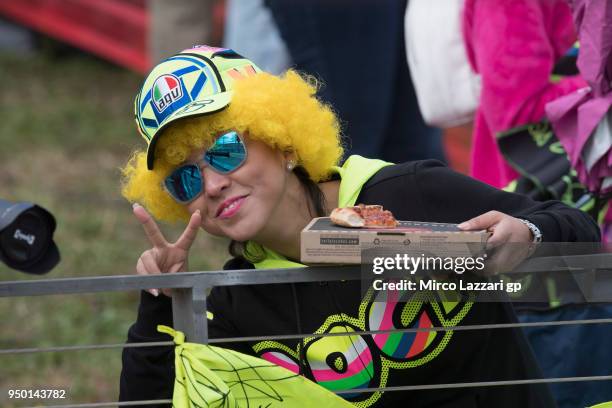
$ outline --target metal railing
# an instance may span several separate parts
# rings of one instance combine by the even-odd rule
[[[233,338],[209,339],[206,312],[206,298],[211,288],[221,286],[249,285],[350,280],[361,280],[360,266],[311,267],[262,270],[255,269],[181,273],[143,276],[138,275],[71,278],[0,282],[0,297],[40,296],[108,292],[119,292],[163,288],[173,288],[173,324],[175,329],[183,332],[188,342],[209,343],[296,339],[310,337],[349,335],[348,333],[306,333],[278,336],[257,336]],[[460,383],[368,388],[336,391],[337,394],[361,392],[422,390],[530,384],[612,380],[612,375],[600,376],[591,376]],[[519,271],[532,273],[571,268],[576,271],[582,268],[590,270],[612,268],[612,254],[582,256],[539,258],[525,263]],[[367,335],[394,332],[489,330],[528,327],[588,324],[612,324],[612,318],[543,322],[467,325],[448,327],[414,328],[387,330],[353,331],[350,335]],[[136,347],[166,346],[173,345],[173,341],[143,343],[90,345],[11,349],[0,350],[0,354],[13,354]],[[169,400],[113,402],[46,406],[50,408],[87,408],[92,407],[148,405],[172,402]],[[612,279],[609,285],[601,285],[591,288],[596,299],[612,302]]]

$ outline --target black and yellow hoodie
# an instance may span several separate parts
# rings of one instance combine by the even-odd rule
[[[497,329],[493,330],[441,331],[323,337],[307,337],[303,340],[228,343],[226,347],[257,356],[304,375],[330,390],[531,379],[540,375],[528,345],[519,329]],[[446,302],[432,294],[416,294],[410,302],[378,301],[373,293],[362,296],[359,281],[238,286],[214,288],[208,298],[208,308],[215,316],[209,323],[210,338],[342,332],[505,323],[517,322],[511,305],[499,303]],[[419,161],[396,165],[352,155],[337,172],[341,179],[339,207],[359,203],[383,205],[399,219],[451,223],[459,223],[491,210],[496,210],[530,221],[539,227],[546,242],[599,241],[599,228],[586,214],[554,201],[537,203],[524,196],[504,192],[452,171],[436,161]],[[553,407],[554,403],[545,384],[416,391],[358,392],[342,395],[358,407]],[[120,401],[171,398],[174,378],[174,353],[172,347],[124,349],[120,393]],[[172,326],[172,299],[142,292],[137,321],[129,330],[128,342],[164,341],[170,338],[156,330],[158,324]],[[255,265],[241,258],[226,262],[225,269],[240,269],[298,266],[269,250],[266,260]]]

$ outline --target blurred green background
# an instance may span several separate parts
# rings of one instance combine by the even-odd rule
[[[62,256],[62,262],[46,276],[36,277],[11,270],[0,263],[0,281],[132,274],[139,254],[149,247],[140,226],[131,213],[131,207],[119,194],[120,169],[134,149],[145,147],[133,124],[133,97],[141,81],[141,76],[79,52],[57,52],[43,48],[23,56],[0,52],[0,75],[3,85],[0,95],[0,198],[16,201],[32,201],[51,211],[58,221],[55,239]],[[128,328],[135,319],[139,294],[134,292],[66,295],[42,297],[0,298],[0,349],[117,343],[124,343]],[[67,390],[67,400],[55,400],[55,404],[115,401],[118,395],[121,349],[109,350],[27,354],[0,355],[0,407],[32,405],[35,401],[7,401],[7,389],[59,388]],[[200,233],[190,259],[192,270],[219,269],[226,257],[226,242]],[[163,229],[168,239],[176,239],[182,230],[180,225],[164,225]]]

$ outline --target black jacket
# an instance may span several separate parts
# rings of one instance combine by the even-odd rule
[[[590,217],[559,202],[535,202],[523,196],[504,192],[454,172],[435,161],[422,161],[384,167],[363,186],[357,203],[381,204],[399,219],[451,223],[461,222],[491,210],[496,210],[530,221],[539,227],[546,242],[599,241],[599,229]],[[372,318],[372,302],[362,302],[359,282],[343,282],[284,284],[214,288],[208,298],[208,307],[215,317],[209,324],[210,338],[310,333],[340,327],[357,330],[362,326],[368,329]],[[400,357],[385,354],[370,335],[359,339],[371,350],[373,375],[370,381],[360,387],[368,387],[529,379],[540,375],[531,352],[520,330],[514,329],[457,331],[445,337],[441,331],[423,350],[416,350],[416,356]],[[413,407],[544,407],[554,406],[546,385],[524,385],[405,392],[391,391],[375,396],[363,393],[353,397],[352,401],[372,401],[362,406],[385,407],[409,405]],[[174,354],[171,347],[124,349],[120,401],[172,398]],[[143,291],[136,323],[129,329],[128,342],[138,342],[168,340],[167,336],[156,332],[157,323],[172,326],[171,299],[163,296],[156,298]],[[511,305],[499,303],[474,303],[459,323],[465,325],[516,322]],[[318,358],[318,368],[324,363],[333,372],[333,362],[342,356],[331,347],[328,357],[309,355],[310,346],[317,341],[306,341],[300,370],[312,379],[310,358]],[[426,314],[433,325],[440,325],[440,319],[452,319],[461,307],[443,312],[435,305],[424,302],[418,315]],[[226,346],[250,354],[261,355],[267,351],[282,351],[273,344],[258,344],[256,354],[252,344],[231,343]],[[254,267],[244,260],[234,259],[225,264],[225,269],[244,269]],[[392,316],[395,327],[401,327],[402,304],[398,304]],[[297,352],[298,341],[281,342]]]

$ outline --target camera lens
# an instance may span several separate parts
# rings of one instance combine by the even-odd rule
[[[29,209],[21,214],[12,224],[0,233],[0,248],[2,248],[4,257],[9,261],[24,267],[37,262],[45,253],[51,239],[52,231],[49,230],[48,222],[34,209]]]

